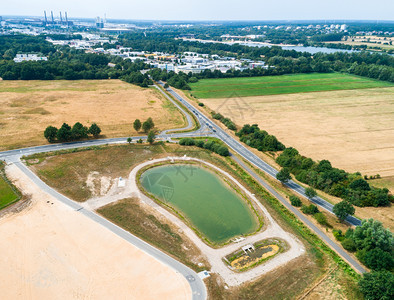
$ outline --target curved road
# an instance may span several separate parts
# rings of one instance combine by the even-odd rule
[[[77,203],[62,195],[48,186],[23,164],[20,159],[24,155],[29,155],[37,153],[91,146],[126,143],[126,138],[110,138],[104,139],[45,145],[0,152],[0,159],[4,160],[8,163],[13,163],[19,168],[42,189],[64,203],[102,225],[113,232],[174,269],[185,277],[188,281],[192,289],[193,299],[207,299],[207,294],[206,288],[203,282],[194,271],[159,250],[91,211],[87,211]],[[276,179],[276,170],[253,153],[226,132],[198,110],[186,100],[170,88],[165,89],[169,93],[185,107],[190,111],[185,111],[181,106],[158,87],[154,86],[185,115],[187,123],[185,127],[176,129],[166,130],[157,135],[157,138],[171,140],[171,138],[193,137],[200,136],[212,136],[220,139],[243,158],[264,172]],[[294,208],[282,197],[240,160],[234,156],[232,157],[261,184],[267,189],[280,201],[312,229],[317,235],[334,249],[359,272],[365,272],[364,268],[335,243],[323,232]],[[321,207],[332,213],[332,209],[333,205],[324,200],[319,197],[316,197],[311,200]],[[287,185],[296,192],[306,197],[303,187],[292,181],[290,181]],[[200,127],[197,131],[190,132],[175,133],[178,131],[184,131],[192,129],[194,125],[190,113],[194,114]],[[357,226],[361,224],[361,221],[353,217],[348,217],[347,220],[350,224]],[[147,136],[139,136],[130,138],[135,142],[141,138],[146,140]],[[164,86],[163,82],[159,82],[160,85]]]

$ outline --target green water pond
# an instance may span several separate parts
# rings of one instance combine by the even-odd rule
[[[147,170],[141,175],[141,183],[144,189],[148,192],[177,210],[183,216],[204,236],[212,243],[217,244],[223,243],[236,236],[248,234],[253,232],[258,229],[259,224],[255,214],[244,199],[215,173],[199,166],[183,164],[177,164],[173,165],[166,165],[154,167]]]

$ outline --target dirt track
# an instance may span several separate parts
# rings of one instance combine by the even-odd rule
[[[57,201],[37,188],[19,169],[12,165],[7,167],[7,173],[21,190],[32,195],[32,204],[19,213],[5,216],[0,219],[0,235],[3,241],[0,245],[0,273],[1,277],[0,284],[2,299],[120,299],[191,299],[191,289],[183,277],[158,261],[86,217]]]

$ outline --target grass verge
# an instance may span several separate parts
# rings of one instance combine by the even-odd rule
[[[15,187],[7,177],[4,170],[5,166],[3,162],[1,160],[0,163],[0,209],[2,209],[16,202],[21,199],[22,195],[19,190]]]

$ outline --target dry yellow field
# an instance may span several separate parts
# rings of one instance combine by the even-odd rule
[[[153,88],[145,89],[117,80],[62,81],[0,81],[0,151],[10,149],[47,143],[42,133],[48,125],[59,127],[65,122],[72,126],[76,122],[80,122],[85,125],[95,122],[101,127],[103,135],[107,137],[116,137],[137,135],[131,125],[137,117],[142,121],[151,116],[158,130],[180,127],[184,124],[183,118],[179,111]]]
[[[23,192],[32,196],[30,205],[20,212],[4,216],[0,220],[0,234],[3,241],[0,245],[0,278],[1,299],[169,299],[192,299],[192,293],[187,280],[174,270],[108,230],[98,223],[65,205],[41,190],[20,170],[14,164],[7,167],[7,174]]]
[[[289,94],[225,99],[206,99],[200,100],[210,108],[230,118],[239,126],[256,123],[263,129],[274,135],[287,146],[292,146],[299,150],[301,154],[317,160],[328,159],[336,167],[342,168],[350,172],[360,171],[364,174],[371,175],[394,176],[394,87],[382,88]]]

